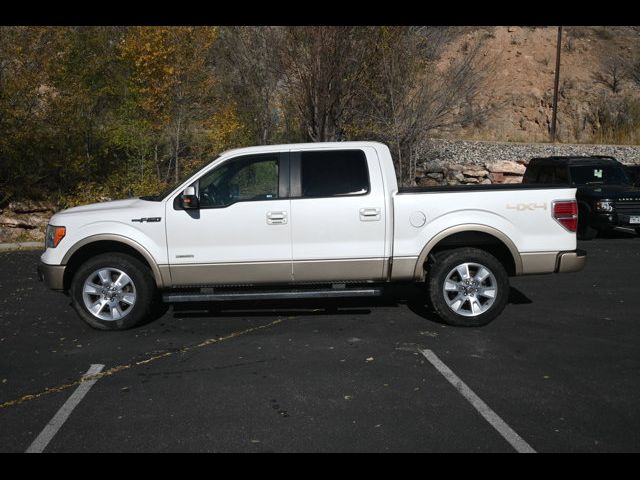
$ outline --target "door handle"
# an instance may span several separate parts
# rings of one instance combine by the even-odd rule
[[[283,211],[270,211],[266,213],[267,224],[271,225],[282,224],[287,224],[287,212]]]
[[[362,208],[359,210],[360,216],[360,221],[379,221],[381,218],[381,209],[376,207],[369,207],[367,208]]]

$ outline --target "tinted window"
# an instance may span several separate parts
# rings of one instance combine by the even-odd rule
[[[278,154],[273,155],[266,155],[246,157],[230,160],[202,177],[199,182],[199,194],[201,207],[216,207],[225,206],[240,201],[250,201],[269,200],[278,198]]]
[[[620,184],[630,184],[631,181],[622,167],[617,165],[595,165],[593,166],[574,166],[570,167],[571,177],[572,182],[577,185]]]
[[[369,192],[369,179],[366,158],[364,152],[360,150],[346,150],[342,151],[318,151],[301,153],[301,192],[303,197],[324,197],[365,194]]]

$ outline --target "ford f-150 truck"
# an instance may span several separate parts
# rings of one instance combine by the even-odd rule
[[[164,194],[81,206],[58,212],[50,220],[38,275],[52,289],[67,292],[78,315],[94,328],[109,330],[129,328],[148,320],[159,303],[285,298],[352,297],[378,294],[391,282],[418,282],[424,290],[425,300],[446,323],[474,327],[488,323],[503,311],[509,294],[509,276],[580,271],[586,260],[585,252],[576,249],[577,208],[574,188],[527,185],[495,185],[398,188],[392,157],[387,146],[374,142],[339,142],[251,147],[228,151]]]

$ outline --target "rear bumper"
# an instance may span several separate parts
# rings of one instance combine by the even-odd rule
[[[64,265],[49,265],[40,261],[37,268],[38,277],[49,289],[62,291],[64,289],[64,274],[66,266]]]
[[[573,251],[529,252],[521,254],[522,270],[520,274],[524,275],[537,274],[560,273],[574,272],[582,269],[586,261],[586,251],[578,249]]]
[[[581,249],[568,252],[560,252],[558,255],[556,271],[558,273],[576,272],[582,270],[586,262],[586,251]]]

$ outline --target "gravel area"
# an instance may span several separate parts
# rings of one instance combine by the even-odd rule
[[[606,155],[611,156],[626,164],[640,164],[640,146],[622,145],[565,144],[537,143],[509,143],[474,141],[462,141],[435,139],[432,142],[432,149],[425,160],[425,164],[475,164],[482,165],[486,163],[500,161],[513,161],[527,163],[531,158],[558,155],[562,156],[569,155]]]

